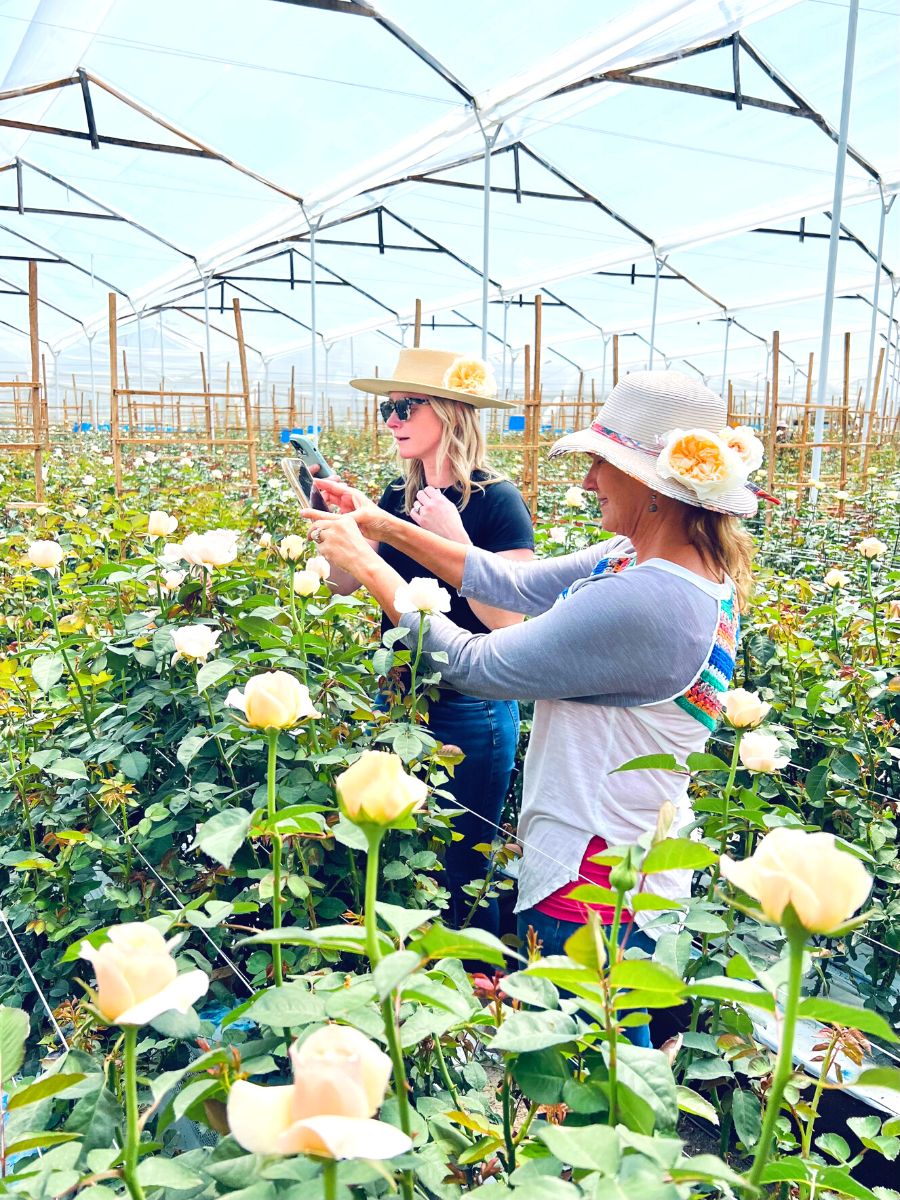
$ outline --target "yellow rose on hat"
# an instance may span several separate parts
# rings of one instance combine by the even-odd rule
[[[730,491],[746,483],[748,468],[741,456],[718,436],[704,429],[674,429],[666,435],[666,442],[657,461],[657,472],[663,479],[673,479],[689,489],[702,501]]]
[[[496,381],[488,364],[482,360],[474,358],[459,357],[451,365],[444,374],[442,385],[446,389],[459,391],[478,396],[491,397],[495,396],[497,391]]]

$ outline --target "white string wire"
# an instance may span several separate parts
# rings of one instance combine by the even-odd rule
[[[136,844],[128,839],[126,833],[111,814],[107,812],[110,821],[115,826],[147,868],[176,903],[179,911],[184,910],[187,906],[179,897],[144,855]],[[256,991],[252,984],[236,965],[210,935],[208,931],[198,926],[192,926],[209,942],[215,953],[229,968],[245,987],[251,996],[255,995]]]
[[[3,925],[46,1012],[53,1027],[66,1053],[68,1053],[70,1047],[60,1026],[54,1014],[53,1010],[34,973],[10,925],[6,912],[0,908],[0,921]]]

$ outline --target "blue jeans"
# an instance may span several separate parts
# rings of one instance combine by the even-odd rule
[[[581,923],[564,921],[547,915],[534,908],[521,911],[517,916],[517,930],[519,938],[525,943],[530,925],[542,943],[542,952],[544,956],[565,954],[565,941],[581,927]],[[633,923],[622,925],[619,931],[619,944],[627,943],[627,947],[635,947],[652,956],[655,948],[655,940],[641,930]],[[641,1025],[624,1030],[627,1039],[634,1045],[646,1048],[652,1047],[648,1025]]]
[[[442,881],[450,893],[450,905],[445,918],[451,926],[459,927],[469,914],[474,898],[461,890],[474,879],[483,879],[490,868],[488,859],[473,847],[495,838],[514,763],[519,733],[518,705],[513,701],[485,700],[442,689],[438,701],[430,705],[428,729],[436,739],[459,747],[465,756],[443,788],[473,812],[464,812],[453,819],[453,830],[463,837],[447,847]],[[487,907],[475,907],[470,924],[499,936],[499,910],[496,900],[491,900]]]

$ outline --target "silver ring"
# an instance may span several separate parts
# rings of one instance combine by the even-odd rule
[[[321,539],[321,529],[317,528],[313,530],[312,535],[311,535],[314,542],[319,543]]]

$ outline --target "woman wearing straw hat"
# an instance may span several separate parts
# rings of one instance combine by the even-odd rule
[[[493,376],[485,363],[437,349],[403,349],[391,378],[351,379],[354,388],[381,396],[380,412],[395,442],[403,473],[384,490],[378,508],[395,523],[441,535],[459,545],[473,545],[510,560],[532,560],[534,539],[530,514],[515,485],[487,466],[478,409],[512,407],[512,403],[497,398]],[[514,763],[518,737],[518,707],[513,698],[487,699],[470,695],[459,679],[452,685],[442,683],[438,700],[429,707],[429,730],[439,741],[459,746],[466,756],[445,788],[468,810],[454,819],[454,831],[463,837],[447,847],[443,879],[451,896],[449,918],[456,925],[465,921],[476,899],[462,888],[487,873],[485,858],[474,846],[491,840],[491,826],[498,823]],[[474,636],[522,621],[521,615],[454,595],[449,615],[454,624]],[[420,564],[377,536],[367,547],[404,581],[424,575]],[[495,900],[477,908],[470,922],[498,933],[499,916]],[[354,564],[347,562],[344,571],[333,571],[331,582],[336,591],[349,592],[359,587]],[[332,498],[333,476],[318,482],[326,499]],[[387,613],[382,619],[382,633],[393,626]]]
[[[656,827],[664,803],[675,807],[674,831],[692,820],[686,780],[682,774],[658,771],[613,773],[618,766],[638,756],[669,752],[680,762],[703,748],[721,713],[721,697],[732,677],[740,611],[750,586],[750,540],[735,518],[755,514],[758,500],[748,475],[761,464],[762,446],[749,429],[726,430],[726,408],[720,396],[682,374],[667,371],[631,373],[617,384],[591,427],[560,438],[550,453],[590,456],[583,487],[597,498],[603,529],[616,537],[575,553],[531,564],[510,564],[475,548],[457,545],[390,519],[349,489],[340,498],[343,512],[318,521],[312,532],[331,562],[352,562],[360,579],[396,622],[416,637],[420,617],[396,612],[391,604],[398,580],[388,564],[366,550],[361,530],[404,551],[469,597],[531,617],[530,621],[479,636],[454,626],[446,616],[430,616],[424,648],[445,653],[444,676],[477,696],[531,698],[537,701],[526,760],[519,837],[523,849],[517,908],[521,936],[533,925],[547,955],[560,952],[566,938],[587,919],[587,905],[568,896],[576,882],[608,883],[608,869],[590,860],[607,845],[629,844]],[[690,874],[672,870],[643,879],[642,889],[672,898],[689,894]],[[648,938],[625,922],[631,945]],[[611,910],[594,905],[608,923]],[[637,924],[654,915],[641,912]]]

